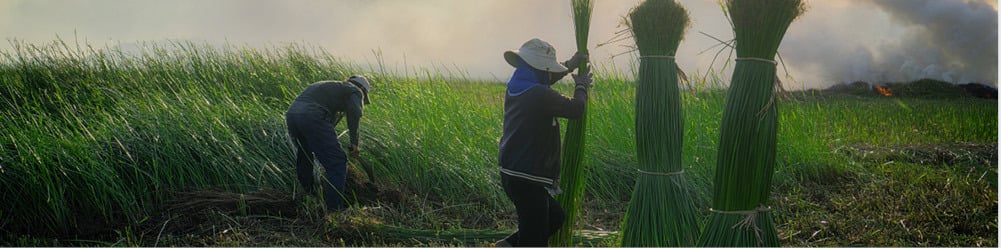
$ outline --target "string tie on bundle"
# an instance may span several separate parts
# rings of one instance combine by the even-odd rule
[[[710,212],[721,214],[739,215],[743,215],[746,217],[730,228],[736,229],[737,227],[747,230],[752,230],[756,237],[759,244],[763,243],[761,236],[761,230],[758,226],[756,222],[757,215],[760,213],[770,211],[772,207],[768,206],[758,206],[760,207],[751,210],[731,211],[723,211],[710,208]]]

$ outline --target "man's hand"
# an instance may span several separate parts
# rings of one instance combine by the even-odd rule
[[[352,144],[350,147],[350,155],[352,158],[356,158],[360,157],[360,151],[357,145],[358,144]]]
[[[563,63],[563,65],[569,69],[569,71],[572,71],[577,70],[581,62],[589,62],[589,55],[578,51],[573,57]]]
[[[577,87],[579,88],[583,87],[585,90],[591,88],[592,86],[593,80],[593,76],[590,71],[589,67],[580,71],[576,74],[573,75],[573,78]]]

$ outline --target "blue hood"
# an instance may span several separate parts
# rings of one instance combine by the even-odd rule
[[[513,96],[518,96],[534,86],[548,86],[541,83],[543,78],[549,77],[546,72],[532,68],[529,64],[519,58],[519,65],[514,72],[510,80],[507,84],[507,94]]]

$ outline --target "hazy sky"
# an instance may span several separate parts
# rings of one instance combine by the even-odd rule
[[[374,63],[378,50],[387,64],[410,68],[448,67],[466,70],[472,76],[506,81],[512,71],[501,56],[503,51],[517,48],[525,41],[534,37],[549,41],[556,47],[561,58],[569,57],[575,50],[569,0],[297,0],[275,1],[253,0],[0,0],[0,37],[35,43],[53,41],[57,35],[65,40],[84,40],[98,47],[168,39],[267,47],[295,42],[318,46],[339,57],[361,64]],[[873,82],[910,80],[928,77],[959,83],[975,81],[996,85],[998,75],[997,0],[807,0],[809,11],[792,24],[779,51],[794,80],[784,79],[786,89],[826,87],[835,83],[863,80]],[[694,20],[677,55],[680,66],[690,74],[705,72],[710,67],[715,50],[699,53],[719,43],[700,32],[725,40],[731,39],[732,31],[716,0],[680,0]],[[592,19],[591,42],[593,61],[629,74],[636,58],[627,53],[612,60],[611,55],[629,52],[632,39],[594,48],[598,44],[613,38],[616,31],[622,30],[621,20],[639,0],[597,0]],[[2,44],[0,49],[9,50],[10,44]]]

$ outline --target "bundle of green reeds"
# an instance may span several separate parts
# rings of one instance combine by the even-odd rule
[[[557,195],[556,199],[564,209],[566,218],[563,225],[555,234],[550,237],[550,246],[571,246],[573,231],[576,226],[579,206],[585,189],[585,170],[584,155],[587,113],[586,109],[580,119],[568,120],[562,151],[561,188],[565,191],[561,194]],[[591,14],[594,5],[591,0],[571,0],[577,48],[577,52],[587,53],[587,44]],[[581,62],[577,71],[587,71],[587,62]]]
[[[628,23],[640,54],[640,61],[636,97],[636,146],[639,165],[639,173],[623,225],[622,246],[693,246],[698,237],[699,228],[694,203],[687,196],[691,186],[684,177],[682,164],[683,120],[679,89],[679,72],[674,56],[688,26],[689,18],[687,11],[674,0],[647,0],[633,9],[629,15]]]
[[[710,216],[699,242],[700,246],[779,246],[779,241],[771,219],[771,209],[767,202],[769,197],[775,158],[778,118],[774,90],[777,83],[775,55],[785,33],[792,21],[804,11],[802,0],[726,0],[725,5],[734,27],[737,57],[720,128],[720,139]]]

